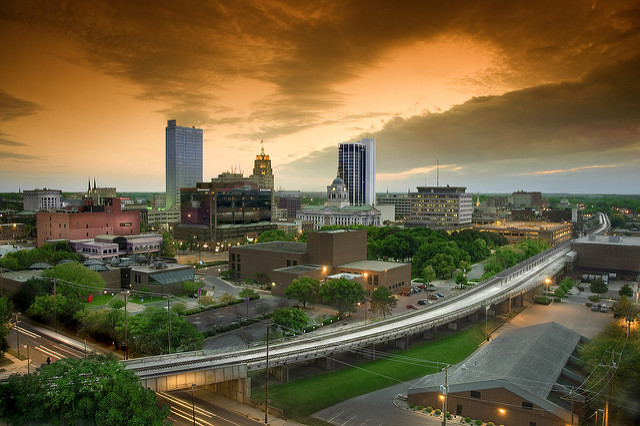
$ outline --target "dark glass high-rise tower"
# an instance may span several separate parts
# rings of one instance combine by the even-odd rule
[[[202,182],[203,178],[203,130],[195,128],[176,126],[176,120],[168,120],[166,130],[166,207],[170,208],[175,206],[180,207],[180,188],[184,188],[195,187],[197,182]]]
[[[374,205],[376,201],[375,184],[376,173],[375,169],[376,161],[376,140],[373,138],[365,138],[356,142],[340,143],[338,154],[338,175],[346,184],[349,195],[349,200],[352,205]]]

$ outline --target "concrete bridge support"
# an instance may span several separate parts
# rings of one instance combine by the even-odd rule
[[[251,379],[247,377],[246,378],[233,380],[225,382],[211,384],[206,386],[209,389],[214,393],[228,398],[242,403],[246,403],[249,401],[251,392]]]
[[[434,326],[429,329],[424,331],[423,334],[423,338],[428,339],[435,339],[437,336],[437,327]]]
[[[410,337],[406,336],[395,340],[395,347],[403,350],[408,349],[409,345],[409,338]]]
[[[275,378],[282,383],[287,383],[289,380],[289,367],[286,365],[282,365],[284,366],[281,366],[270,368],[270,374]]]
[[[459,320],[458,320],[447,323],[447,326],[449,330],[458,331],[460,327],[459,326]]]
[[[333,358],[325,357],[320,357],[322,358],[317,358],[312,361],[315,365],[325,370],[332,372],[334,372],[336,368],[335,364],[335,360]]]

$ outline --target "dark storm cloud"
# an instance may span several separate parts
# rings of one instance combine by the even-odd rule
[[[389,121],[382,130],[371,135],[377,139],[377,172],[382,173],[400,173],[435,164],[437,157],[442,164],[465,165],[498,160],[539,162],[562,156],[566,162],[573,156],[573,161],[580,162],[582,157],[618,156],[637,148],[640,138],[640,81],[637,77],[640,61],[640,56],[595,70],[580,81],[544,85],[496,96],[474,98],[443,113],[415,116],[409,119],[395,118]],[[325,169],[336,163],[336,157],[331,158],[324,149],[296,162],[306,163],[321,159]]]
[[[42,110],[42,106],[32,102],[17,98],[0,89],[0,121],[9,121],[17,118],[34,114]],[[0,131],[0,136],[4,135]]]
[[[594,67],[635,54],[640,46],[640,15],[637,4],[622,1],[588,2],[581,0],[516,2],[509,0],[460,1],[454,5],[433,1],[345,1],[311,2],[285,1],[254,2],[249,0],[156,2],[114,0],[107,2],[11,2],[4,6],[3,16],[65,35],[82,46],[84,57],[69,59],[86,63],[139,84],[145,91],[144,96],[167,100],[174,114],[193,120],[206,122],[216,102],[215,94],[231,79],[241,76],[272,83],[278,92],[263,106],[273,120],[289,120],[292,113],[304,114],[309,120],[317,119],[319,110],[343,104],[345,95],[335,91],[335,85],[349,81],[380,61],[389,50],[418,41],[461,38],[487,44],[500,53],[499,63],[494,64],[500,72],[501,85],[520,87],[577,78]],[[200,101],[192,108],[183,101],[193,92],[209,100],[208,108]],[[483,84],[487,82],[469,80],[467,84]]]

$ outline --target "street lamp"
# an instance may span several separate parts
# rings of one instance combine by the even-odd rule
[[[19,312],[17,313],[16,314],[16,323],[15,321],[16,335],[17,351],[18,357],[19,359],[20,353],[19,334],[19,329],[18,324],[19,322],[18,317],[21,313]]]
[[[30,358],[29,347],[28,345],[24,345],[25,348],[26,346],[27,352],[27,373],[29,376],[30,372]]]
[[[196,425],[195,416],[195,410],[194,395],[194,391],[195,383],[191,385],[192,406],[192,412],[193,424],[194,426]]]

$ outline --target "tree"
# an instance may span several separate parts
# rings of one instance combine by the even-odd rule
[[[300,331],[309,324],[309,320],[306,314],[300,308],[279,308],[274,311],[271,318],[272,322],[287,329]]]
[[[461,288],[465,285],[466,285],[468,281],[466,275],[461,271],[456,274],[455,279],[456,284]]]
[[[221,304],[229,304],[237,300],[237,298],[231,294],[227,292],[226,292],[222,294],[218,299]]]
[[[308,277],[302,277],[299,279],[294,279],[285,291],[285,296],[298,300],[305,307],[308,302],[315,299],[318,293],[320,286],[318,280]]]
[[[76,262],[72,263],[58,264],[51,270],[45,270],[42,274],[43,277],[54,278],[61,281],[59,286],[57,292],[68,297],[74,297],[78,299],[85,299],[89,294],[98,293],[102,291],[106,284],[101,275],[97,272],[87,268]]]
[[[168,323],[167,312],[164,308],[147,307],[144,311],[128,318],[129,345],[132,352],[147,355],[156,355],[168,352]],[[170,314],[171,322],[171,334],[172,350],[180,350],[189,351],[202,349],[204,337],[193,324],[189,323],[185,318],[172,310]],[[124,332],[123,324],[118,324],[116,332],[121,339]]]
[[[249,298],[253,300],[259,298],[259,294],[254,290],[249,288],[244,288],[239,292],[238,297],[241,299]]]
[[[176,253],[176,249],[175,244],[173,239],[168,232],[162,232],[162,256],[169,257],[174,257]]]
[[[601,294],[605,293],[609,290],[607,286],[601,278],[596,278],[590,285],[590,290],[592,293]]]
[[[431,265],[427,265],[423,270],[423,276],[424,282],[428,285],[433,281],[435,280],[436,276],[436,275],[435,271]]]
[[[4,353],[9,347],[5,337],[9,334],[10,326],[10,321],[12,313],[12,303],[5,297],[0,297],[0,360],[4,357]]]
[[[338,316],[342,316],[346,312],[352,313],[356,311],[355,304],[364,300],[366,293],[363,287],[357,282],[351,281],[345,278],[338,278],[340,279],[330,280],[320,287],[319,292],[320,297],[329,304],[338,310]]]
[[[265,231],[259,235],[258,240],[259,242],[284,241],[293,241],[294,236],[285,233],[284,231],[276,229],[273,229]]]
[[[635,318],[638,314],[638,310],[634,304],[626,297],[628,296],[623,295],[618,302],[615,303],[613,312],[615,317],[628,319],[629,318]]]
[[[458,265],[458,269],[465,274],[469,273],[472,269],[472,267],[471,263],[464,260],[461,260]]]
[[[633,297],[633,291],[632,287],[628,284],[625,283],[621,288],[619,291],[619,296]]]
[[[382,286],[373,291],[371,298],[371,307],[370,309],[372,313],[377,314],[375,313],[381,314],[386,319],[386,315],[391,313],[392,309],[396,307],[397,301],[393,296],[391,292],[387,287]]]
[[[143,387],[135,373],[124,368],[113,355],[79,359],[67,358],[36,370],[36,374],[10,376],[7,382],[0,384],[0,416],[13,424],[58,424],[90,423],[108,425],[122,424],[143,425],[166,425],[169,412],[167,407],[158,408],[155,392]]]
[[[434,269],[438,277],[443,277],[451,276],[456,267],[455,258],[451,255],[443,253],[439,253],[432,257],[430,262]]]

